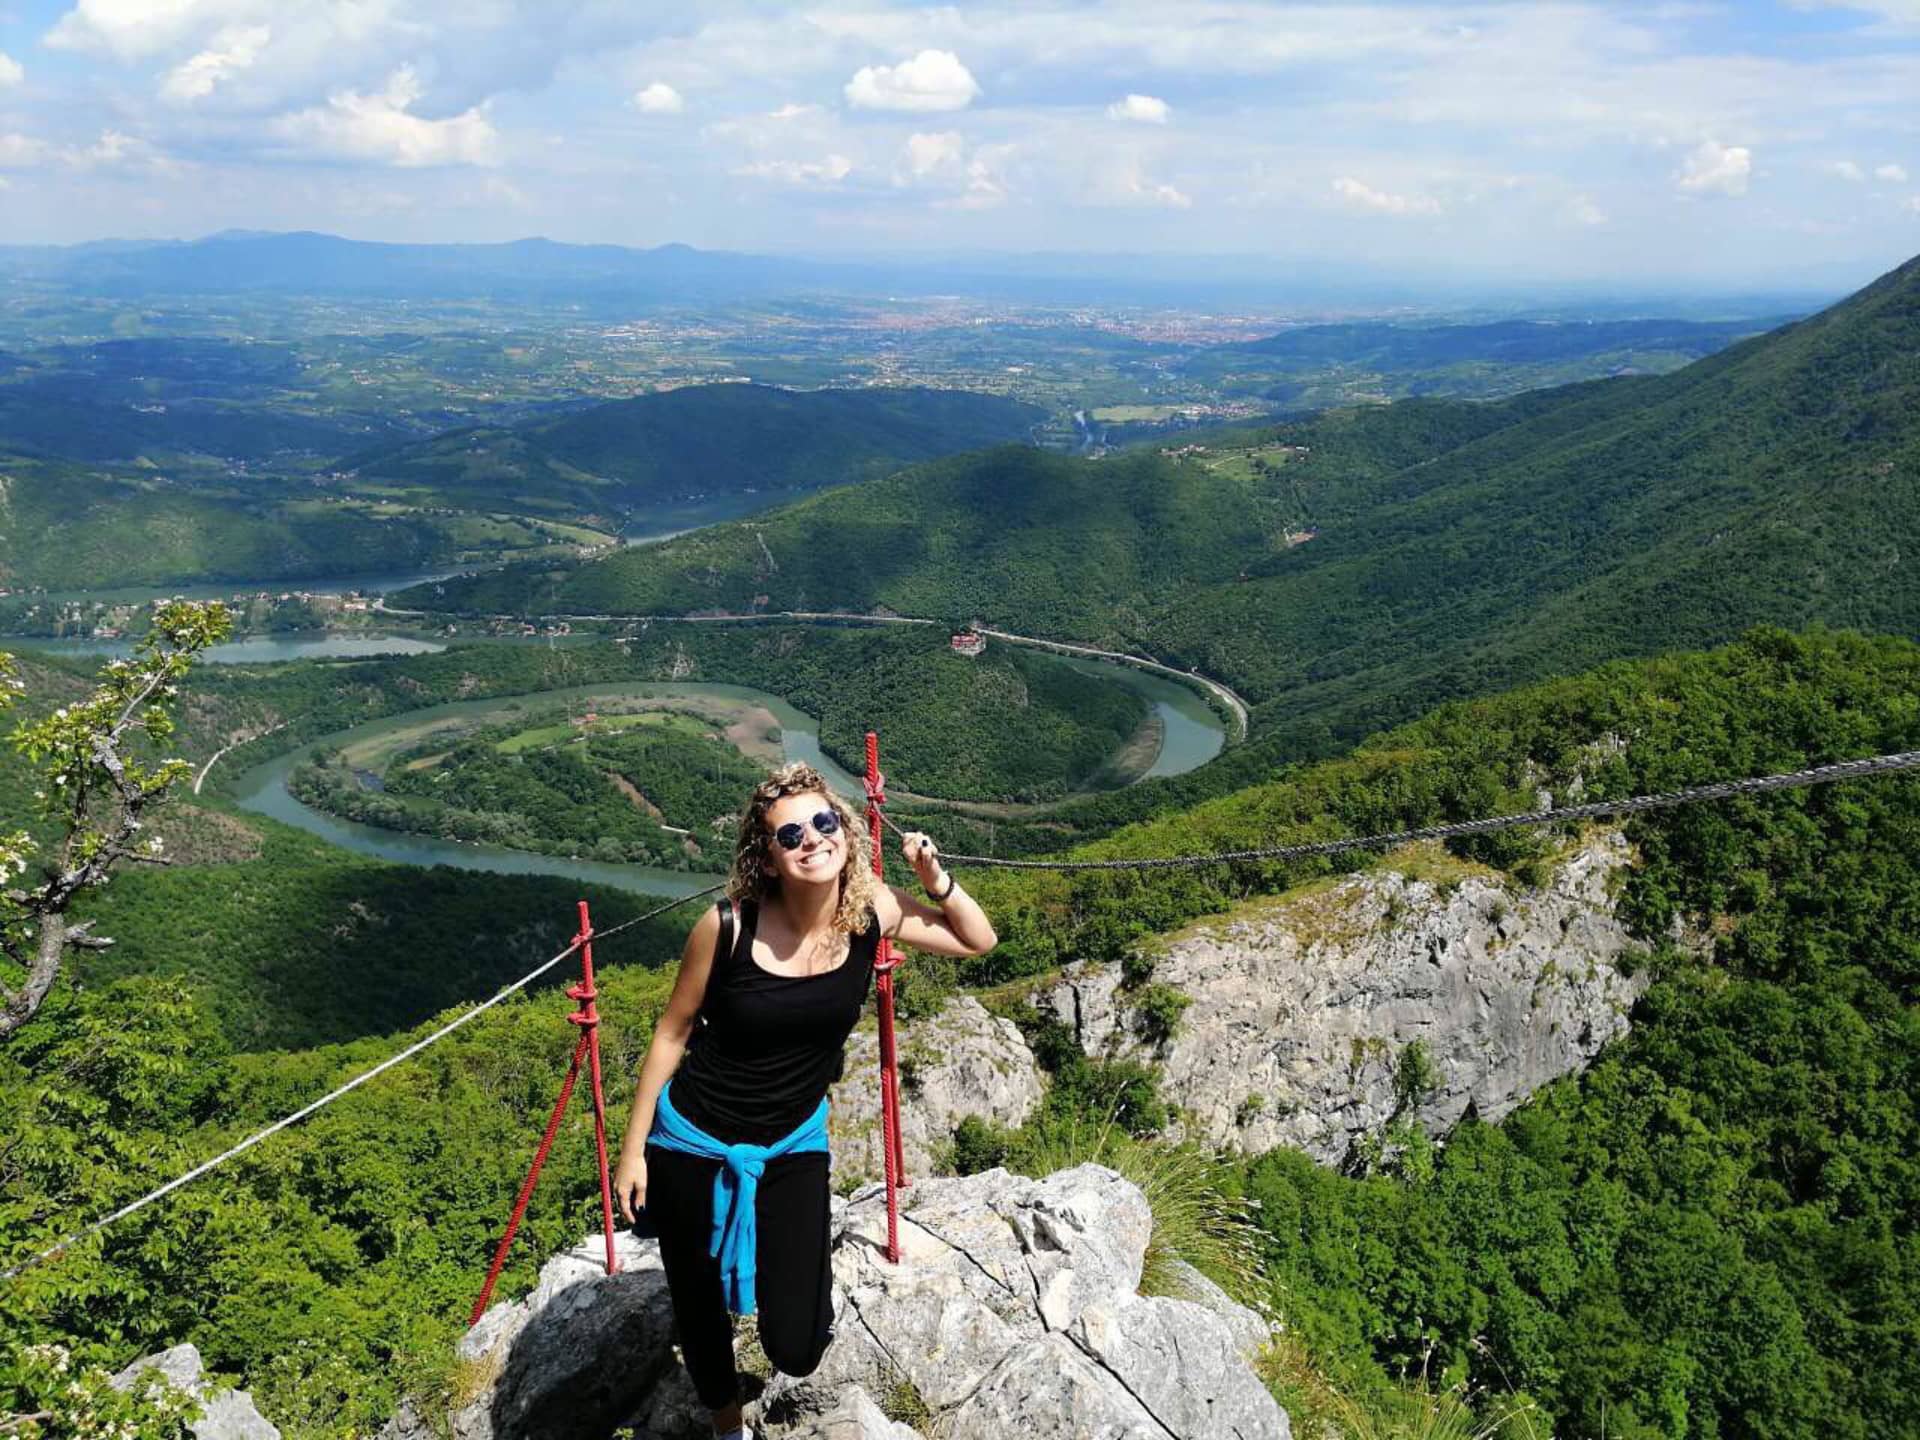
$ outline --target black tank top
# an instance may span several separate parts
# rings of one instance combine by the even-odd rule
[[[785,976],[765,969],[751,957],[759,906],[751,900],[741,905],[732,951],[715,962],[686,1055],[671,1081],[672,1104],[692,1123],[724,1143],[770,1144],[804,1123],[842,1072],[845,1042],[857,1022],[867,995],[881,928],[876,914],[863,933],[851,937],[848,956],[834,969],[810,976]]]

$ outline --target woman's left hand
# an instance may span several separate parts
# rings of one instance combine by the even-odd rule
[[[902,845],[903,855],[915,872],[923,887],[929,891],[934,891],[944,886],[944,871],[939,859],[936,844],[924,832],[908,832],[903,836]]]

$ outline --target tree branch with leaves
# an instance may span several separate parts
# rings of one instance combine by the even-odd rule
[[[174,700],[195,655],[231,633],[232,618],[225,604],[176,601],[159,606],[130,658],[109,660],[93,693],[42,718],[17,724],[9,739],[39,770],[42,786],[34,791],[41,819],[52,822],[54,838],[43,844],[26,828],[0,835],[0,885],[38,872],[37,885],[0,889],[0,951],[23,976],[16,985],[0,984],[0,1040],[14,1032],[37,1012],[56,980],[68,950],[109,946],[112,941],[91,934],[90,921],[68,922],[68,910],[84,891],[107,883],[119,863],[168,865],[159,836],[142,836],[150,814],[192,770],[184,758],[152,759],[143,750],[163,748],[175,729]],[[14,657],[0,653],[0,710],[17,704],[24,689]]]

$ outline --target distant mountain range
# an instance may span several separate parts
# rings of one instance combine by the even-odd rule
[[[1220,347],[1208,353],[1222,357],[1252,356],[1316,366],[1335,361],[1388,370],[1422,369],[1467,358],[1494,363],[1530,363],[1583,357],[1609,350],[1670,350],[1697,358],[1788,318],[1783,316],[1768,324],[1740,321],[1701,322],[1667,319],[1545,321],[1528,319],[1461,325],[1383,325],[1376,323],[1302,326],[1254,341]]]
[[[93,293],[128,296],[252,292],[355,295],[369,297],[489,297],[522,301],[557,296],[620,296],[649,301],[744,299],[778,290],[819,288],[831,274],[831,267],[668,245],[648,250],[606,245],[567,245],[538,238],[499,244],[396,244],[360,241],[312,232],[276,234],[228,232],[195,241],[0,249],[0,273],[52,281]]]
[[[505,610],[538,598],[543,608],[650,612],[728,607],[875,609],[991,622],[1031,633],[1125,644],[1215,673],[1263,702],[1267,726],[1321,726],[1349,737],[1452,698],[1628,655],[1719,641],[1754,623],[1827,623],[1911,634],[1920,622],[1920,259],[1826,311],[1663,376],[1588,382],[1491,404],[1415,401],[1350,410],[1231,438],[1231,444],[1308,447],[1263,468],[1144,453],[1092,462],[1005,448],[950,460],[558,573],[512,570],[446,585],[444,603]],[[1318,532],[1305,544],[1288,527],[1309,516]],[[839,563],[853,536],[863,563]]]
[[[134,297],[245,293],[620,304],[627,307],[730,303],[812,293],[867,296],[958,294],[1052,303],[1143,300],[1231,303],[1360,303],[1428,306],[1521,297],[1523,284],[1493,274],[1467,280],[1451,272],[1386,271],[1348,264],[1242,256],[981,253],[821,260],[698,249],[679,243],[646,248],[527,239],[497,243],[423,244],[360,241],[314,232],[274,233],[235,229],[192,241],[101,241],[71,246],[0,246],[0,276],[31,280],[86,294]],[[1760,299],[1720,296],[1710,303],[1748,315],[1813,308],[1846,283],[1808,281],[1808,293]],[[1624,303],[1618,289],[1554,287],[1562,300],[1585,309]],[[1657,305],[1662,314],[1691,314],[1700,297],[1662,289]]]

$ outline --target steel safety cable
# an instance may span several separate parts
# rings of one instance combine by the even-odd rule
[[[0,1280],[10,1280],[199,1178],[279,1132],[286,1129],[441,1040],[535,980],[576,952],[585,941],[602,941],[681,905],[722,891],[725,881],[703,889],[674,899],[629,920],[586,936],[576,936],[563,950],[427,1036],[309,1104],[257,1132],[177,1178],[85,1226],[54,1245],[0,1273]]]
[[[1097,860],[1029,860],[939,852],[942,862],[986,868],[1074,872],[1087,871],[1165,869],[1261,860],[1281,860],[1332,855],[1351,850],[1397,845],[1422,840],[1460,838],[1524,826],[1633,814],[1743,795],[1801,788],[1876,775],[1920,769],[1920,751],[1903,751],[1750,778],[1716,782],[1617,800],[1607,800],[1340,839],[1179,856]],[[908,834],[883,813],[883,824],[904,838]]]

